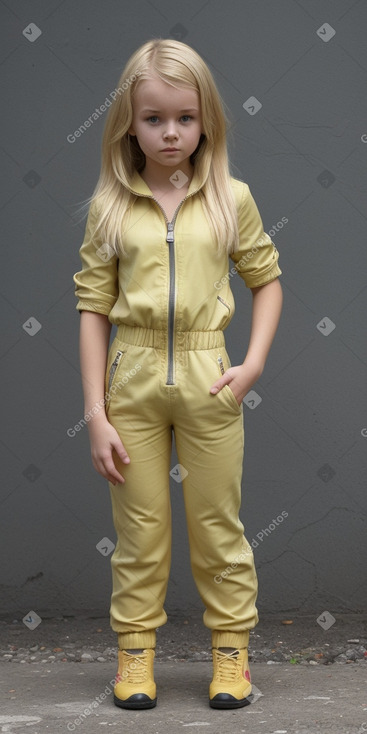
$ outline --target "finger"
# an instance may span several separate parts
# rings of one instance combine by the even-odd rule
[[[121,483],[125,483],[125,479],[117,470],[113,461],[111,456],[111,458],[105,459],[103,463],[103,466],[106,478],[115,485],[117,482]]]
[[[123,444],[119,438],[118,440],[111,442],[111,444],[113,448],[124,463],[128,463],[130,462],[130,458]]]
[[[226,376],[224,375],[220,378],[214,383],[213,384],[210,389],[210,393],[215,394],[221,390],[227,383],[228,385],[229,379],[230,379],[228,375]]]

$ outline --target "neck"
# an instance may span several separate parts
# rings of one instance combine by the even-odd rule
[[[194,167],[188,160],[174,166],[160,166],[147,160],[144,169],[139,173],[147,185],[151,188],[153,187],[162,191],[172,190],[172,183],[169,178],[174,175],[179,171],[187,176],[186,187],[190,184],[194,171]]]

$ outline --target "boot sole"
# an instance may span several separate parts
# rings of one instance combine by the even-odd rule
[[[137,710],[145,709],[149,709],[155,707],[157,703],[157,698],[151,700],[147,695],[144,699],[136,700],[129,700],[131,699],[123,700],[120,699],[114,695],[114,704],[119,707],[129,709],[139,709]]]
[[[209,699],[209,703],[210,707],[217,709],[231,709],[243,707],[251,704],[251,701],[247,698],[241,700],[237,700],[233,698],[233,700],[218,700],[214,699]]]

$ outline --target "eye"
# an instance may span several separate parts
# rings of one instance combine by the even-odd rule
[[[151,121],[150,122],[154,120],[156,120],[159,118],[155,115],[149,117],[148,116],[147,121]]]
[[[189,120],[193,119],[192,116],[188,115],[183,115],[181,118],[181,119],[186,118],[190,119]]]

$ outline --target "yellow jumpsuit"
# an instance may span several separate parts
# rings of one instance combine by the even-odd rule
[[[90,207],[83,244],[79,250],[83,269],[73,275],[78,308],[105,314],[118,329],[108,352],[105,379],[105,407],[108,420],[116,429],[131,459],[127,466],[114,454],[115,465],[125,478],[125,484],[109,484],[117,543],[111,559],[113,585],[110,610],[111,628],[117,632],[120,649],[156,647],[156,629],[168,620],[164,607],[171,560],[171,513],[169,487],[173,430],[179,465],[173,472],[181,478],[189,540],[191,567],[198,592],[205,606],[203,622],[212,632],[212,646],[246,647],[250,631],[257,623],[257,580],[252,550],[244,535],[244,527],[239,517],[244,440],[243,409],[227,384],[216,396],[209,393],[210,386],[231,366],[223,334],[235,311],[230,282],[236,271],[250,288],[270,282],[281,274],[278,262],[279,254],[269,235],[264,232],[261,217],[247,184],[231,177],[238,213],[240,249],[231,256],[232,268],[225,253],[217,255],[209,225],[203,211],[199,193],[202,183],[195,172],[186,195],[177,208],[171,222],[137,171],[130,186],[136,196],[124,234],[125,257],[118,259],[100,238],[89,238],[95,219],[94,203]]]

